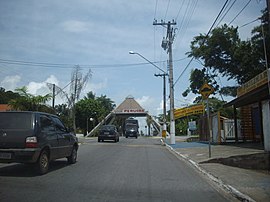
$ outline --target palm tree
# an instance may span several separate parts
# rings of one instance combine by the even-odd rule
[[[148,127],[148,135],[150,135],[150,127],[153,122],[152,118],[150,117],[152,116],[147,116],[146,122]]]
[[[28,90],[26,86],[23,86],[23,87],[15,89],[15,91],[21,96],[17,98],[10,101],[9,104],[12,108],[16,110],[29,111],[39,111],[39,109],[44,108],[45,103],[51,99],[53,97],[49,94],[47,94],[43,96],[39,95],[35,96],[27,92]]]

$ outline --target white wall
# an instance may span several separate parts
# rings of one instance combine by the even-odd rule
[[[269,100],[267,101],[263,101],[262,104],[262,108],[263,124],[264,141],[264,147],[265,151],[270,151],[270,102]]]

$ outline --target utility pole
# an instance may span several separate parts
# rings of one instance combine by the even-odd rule
[[[161,22],[157,22],[157,20],[154,20],[153,25],[157,25],[166,26],[167,28],[167,34],[166,38],[163,38],[161,46],[169,54],[169,74],[170,94],[170,142],[171,144],[175,144],[175,127],[174,108],[174,90],[173,75],[173,71],[172,52],[172,45],[174,36],[173,35],[173,29],[172,25],[176,25],[176,23],[173,19],[172,22],[168,21],[169,22],[164,22],[162,19]]]
[[[55,84],[53,84],[53,93],[52,106],[54,110],[55,107]]]
[[[269,31],[270,33],[270,21],[269,23],[270,19],[270,1],[268,0],[266,0],[267,11],[268,17],[268,21]]]
[[[166,79],[167,73],[162,73],[164,74],[153,74],[157,77],[163,77],[163,127],[162,132],[164,131],[166,132],[163,132],[166,133],[167,128],[166,125]],[[166,138],[166,134],[165,134],[165,138]],[[163,135],[163,133],[161,134]]]

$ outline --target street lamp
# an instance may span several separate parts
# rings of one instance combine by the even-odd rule
[[[163,78],[163,129],[161,130],[165,131],[165,138],[166,136],[166,129],[167,131],[166,122],[166,80],[165,76],[168,76],[168,74],[163,70],[152,62],[139,53],[133,51],[129,51],[129,54],[135,54],[139,56],[151,64],[158,69],[164,73],[162,74],[155,74],[156,77],[162,76]]]
[[[87,136],[89,132],[88,120],[88,117],[87,119]],[[93,122],[94,119],[91,117],[90,119],[89,117],[89,121],[92,122]]]
[[[164,70],[159,67],[149,60],[139,53],[138,52],[130,51],[129,50],[129,54],[135,54],[139,56],[154,66],[165,74],[168,75]]]

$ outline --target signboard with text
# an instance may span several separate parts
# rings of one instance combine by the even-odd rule
[[[143,113],[146,111],[143,109],[124,109],[123,108],[122,113]]]
[[[259,74],[247,82],[245,83],[237,89],[237,95],[238,97],[243,95],[263,85],[267,83],[268,82],[268,78],[267,71],[266,69],[265,71]]]
[[[204,105],[196,105],[192,106],[183,108],[176,109],[174,112],[175,119],[176,119],[192,115],[199,114],[203,114],[205,110]]]

